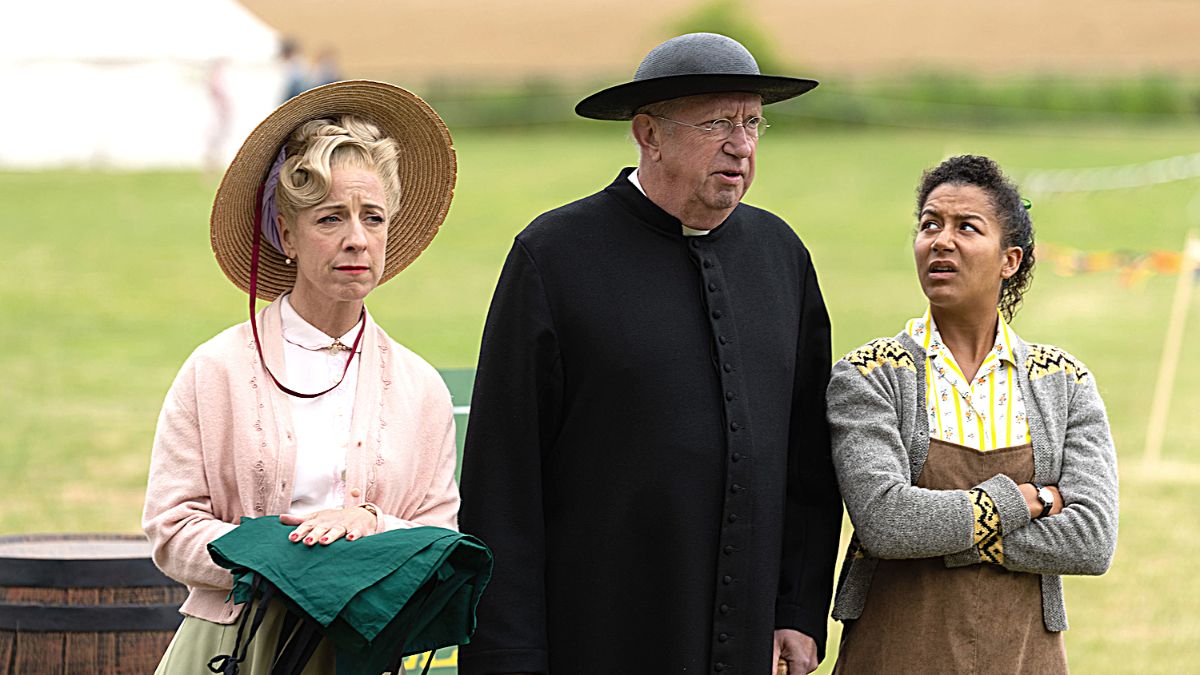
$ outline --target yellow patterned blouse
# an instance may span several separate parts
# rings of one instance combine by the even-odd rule
[[[974,378],[968,381],[948,347],[943,342],[928,308],[922,317],[911,319],[906,326],[906,333],[926,351],[925,385],[930,437],[968,447],[983,452],[1030,443],[1025,406],[1018,386],[1017,365],[1012,347],[1014,335],[1002,316],[998,315],[995,345],[982,362]],[[975,521],[974,541],[982,561],[1003,564],[1003,544],[998,513],[990,497],[982,489],[969,490]]]
[[[906,326],[906,333],[926,351],[925,385],[930,437],[984,451],[1020,445],[1030,442],[1026,411],[1017,380],[1017,366],[1012,347],[1015,336],[999,312],[995,345],[985,358],[973,379],[968,381],[950,351],[943,342],[929,310],[922,317],[911,319]]]

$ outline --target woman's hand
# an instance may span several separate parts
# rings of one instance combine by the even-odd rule
[[[376,525],[376,515],[361,506],[356,508],[329,509],[302,516],[290,514],[280,514],[280,522],[286,525],[298,525],[289,536],[289,540],[293,542],[303,541],[308,547],[317,544],[327,545],[344,536],[350,541],[360,538],[374,532]]]
[[[1032,519],[1040,518],[1043,508],[1042,504],[1037,497],[1037,489],[1032,483],[1024,483],[1017,486],[1024,497]],[[1053,504],[1050,511],[1047,516],[1058,515],[1063,509],[1063,500],[1057,487],[1052,485],[1044,486],[1053,493]]]

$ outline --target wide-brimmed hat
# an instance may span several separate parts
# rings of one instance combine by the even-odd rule
[[[288,100],[259,124],[244,142],[226,172],[216,193],[211,216],[211,245],[221,269],[238,288],[250,293],[251,260],[254,238],[260,236],[256,216],[260,211],[260,191],[281,148],[295,129],[308,120],[351,114],[376,124],[385,135],[396,140],[400,147],[398,173],[401,192],[400,206],[389,222],[384,267],[379,283],[387,281],[419,256],[436,234],[450,207],[456,176],[456,157],[447,127],[435,111],[418,96],[402,88],[382,82],[350,80],[317,87]],[[296,273],[294,265],[286,265],[284,255],[268,244],[260,247],[256,296],[270,301],[292,288]]]
[[[589,96],[578,103],[574,111],[580,116],[602,120],[631,120],[639,107],[652,103],[692,95],[731,92],[745,92],[759,94],[764,105],[799,96],[817,86],[816,80],[761,74],[755,59],[745,47],[735,40],[726,36],[712,33],[692,33],[673,38],[655,47],[641,62],[632,81],[605,89]]]

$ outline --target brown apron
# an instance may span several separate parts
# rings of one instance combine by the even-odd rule
[[[1068,672],[1062,633],[1047,631],[1044,624],[1039,574],[1012,572],[992,563],[949,569],[940,558],[878,561],[860,619],[846,621],[835,673],[854,675],[865,673],[1036,673],[1043,675]],[[984,452],[931,438],[928,456],[916,486],[936,490],[968,489],[998,474],[1004,473],[1019,484],[1033,481],[1033,451],[1029,444]]]

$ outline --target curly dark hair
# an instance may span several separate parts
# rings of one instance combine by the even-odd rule
[[[937,166],[924,172],[917,190],[917,220],[930,193],[939,186],[945,184],[976,186],[986,193],[1000,220],[1003,230],[1002,248],[1016,246],[1022,248],[1023,255],[1019,268],[1013,276],[1003,281],[998,302],[1000,311],[1007,321],[1011,321],[1032,281],[1032,274],[1035,263],[1033,226],[1026,203],[1022,199],[1015,184],[1005,176],[998,165],[988,157],[972,155],[950,157]]]

